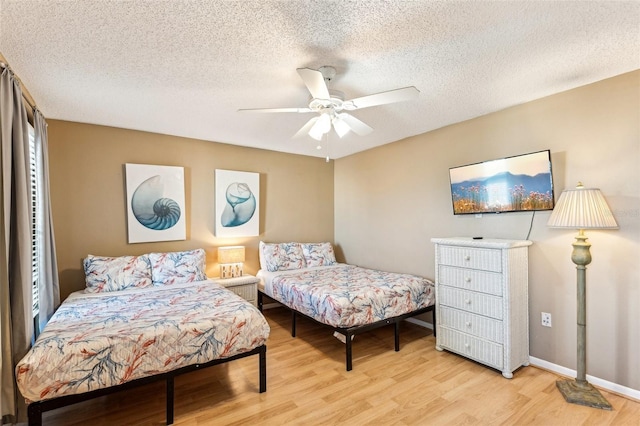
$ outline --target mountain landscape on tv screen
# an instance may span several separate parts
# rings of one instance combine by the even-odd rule
[[[533,176],[522,174],[514,174],[510,172],[503,172],[484,178],[473,179],[451,184],[451,188],[455,213],[470,213],[528,210],[544,210],[553,208],[553,197],[551,173],[540,173]]]

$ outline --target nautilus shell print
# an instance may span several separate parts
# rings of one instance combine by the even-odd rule
[[[181,215],[180,205],[175,200],[164,197],[164,186],[163,179],[160,175],[156,175],[142,182],[136,189],[133,194],[131,201],[131,207],[134,215],[138,222],[148,229],[157,230],[166,230],[176,225]]]
[[[223,227],[234,227],[242,225],[248,222],[253,216],[256,210],[256,199],[247,183],[239,182],[234,182],[227,187],[225,195],[226,199],[226,204],[221,216],[221,223]]]

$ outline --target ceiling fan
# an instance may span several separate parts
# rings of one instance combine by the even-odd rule
[[[352,99],[346,101],[343,93],[335,90],[330,90],[327,85],[335,76],[337,70],[330,66],[324,66],[317,70],[306,68],[298,68],[297,71],[311,94],[311,100],[308,107],[242,109],[238,111],[245,112],[272,113],[292,112],[297,113],[310,113],[314,112],[319,115],[312,118],[295,134],[294,138],[307,134],[318,141],[333,128],[340,138],[352,131],[361,136],[367,135],[373,131],[371,127],[347,112],[370,107],[414,99],[418,96],[419,92],[416,88],[412,86],[374,94]]]

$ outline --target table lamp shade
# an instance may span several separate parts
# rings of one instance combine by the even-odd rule
[[[584,188],[580,182],[576,189],[565,190],[561,195],[548,221],[548,226],[554,228],[587,229],[617,229],[618,225],[607,203],[599,189],[591,188]]]
[[[218,247],[218,262],[222,264],[233,263],[237,263],[244,262],[245,258],[245,246],[228,246],[226,247]]]

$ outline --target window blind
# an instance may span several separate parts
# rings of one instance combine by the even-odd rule
[[[40,219],[41,213],[40,192],[40,179],[41,169],[39,165],[33,127],[29,127],[29,161],[30,183],[31,219],[31,265],[32,287],[33,313],[33,319],[39,314],[39,271],[41,243],[40,237],[41,233],[40,227],[42,222]]]

